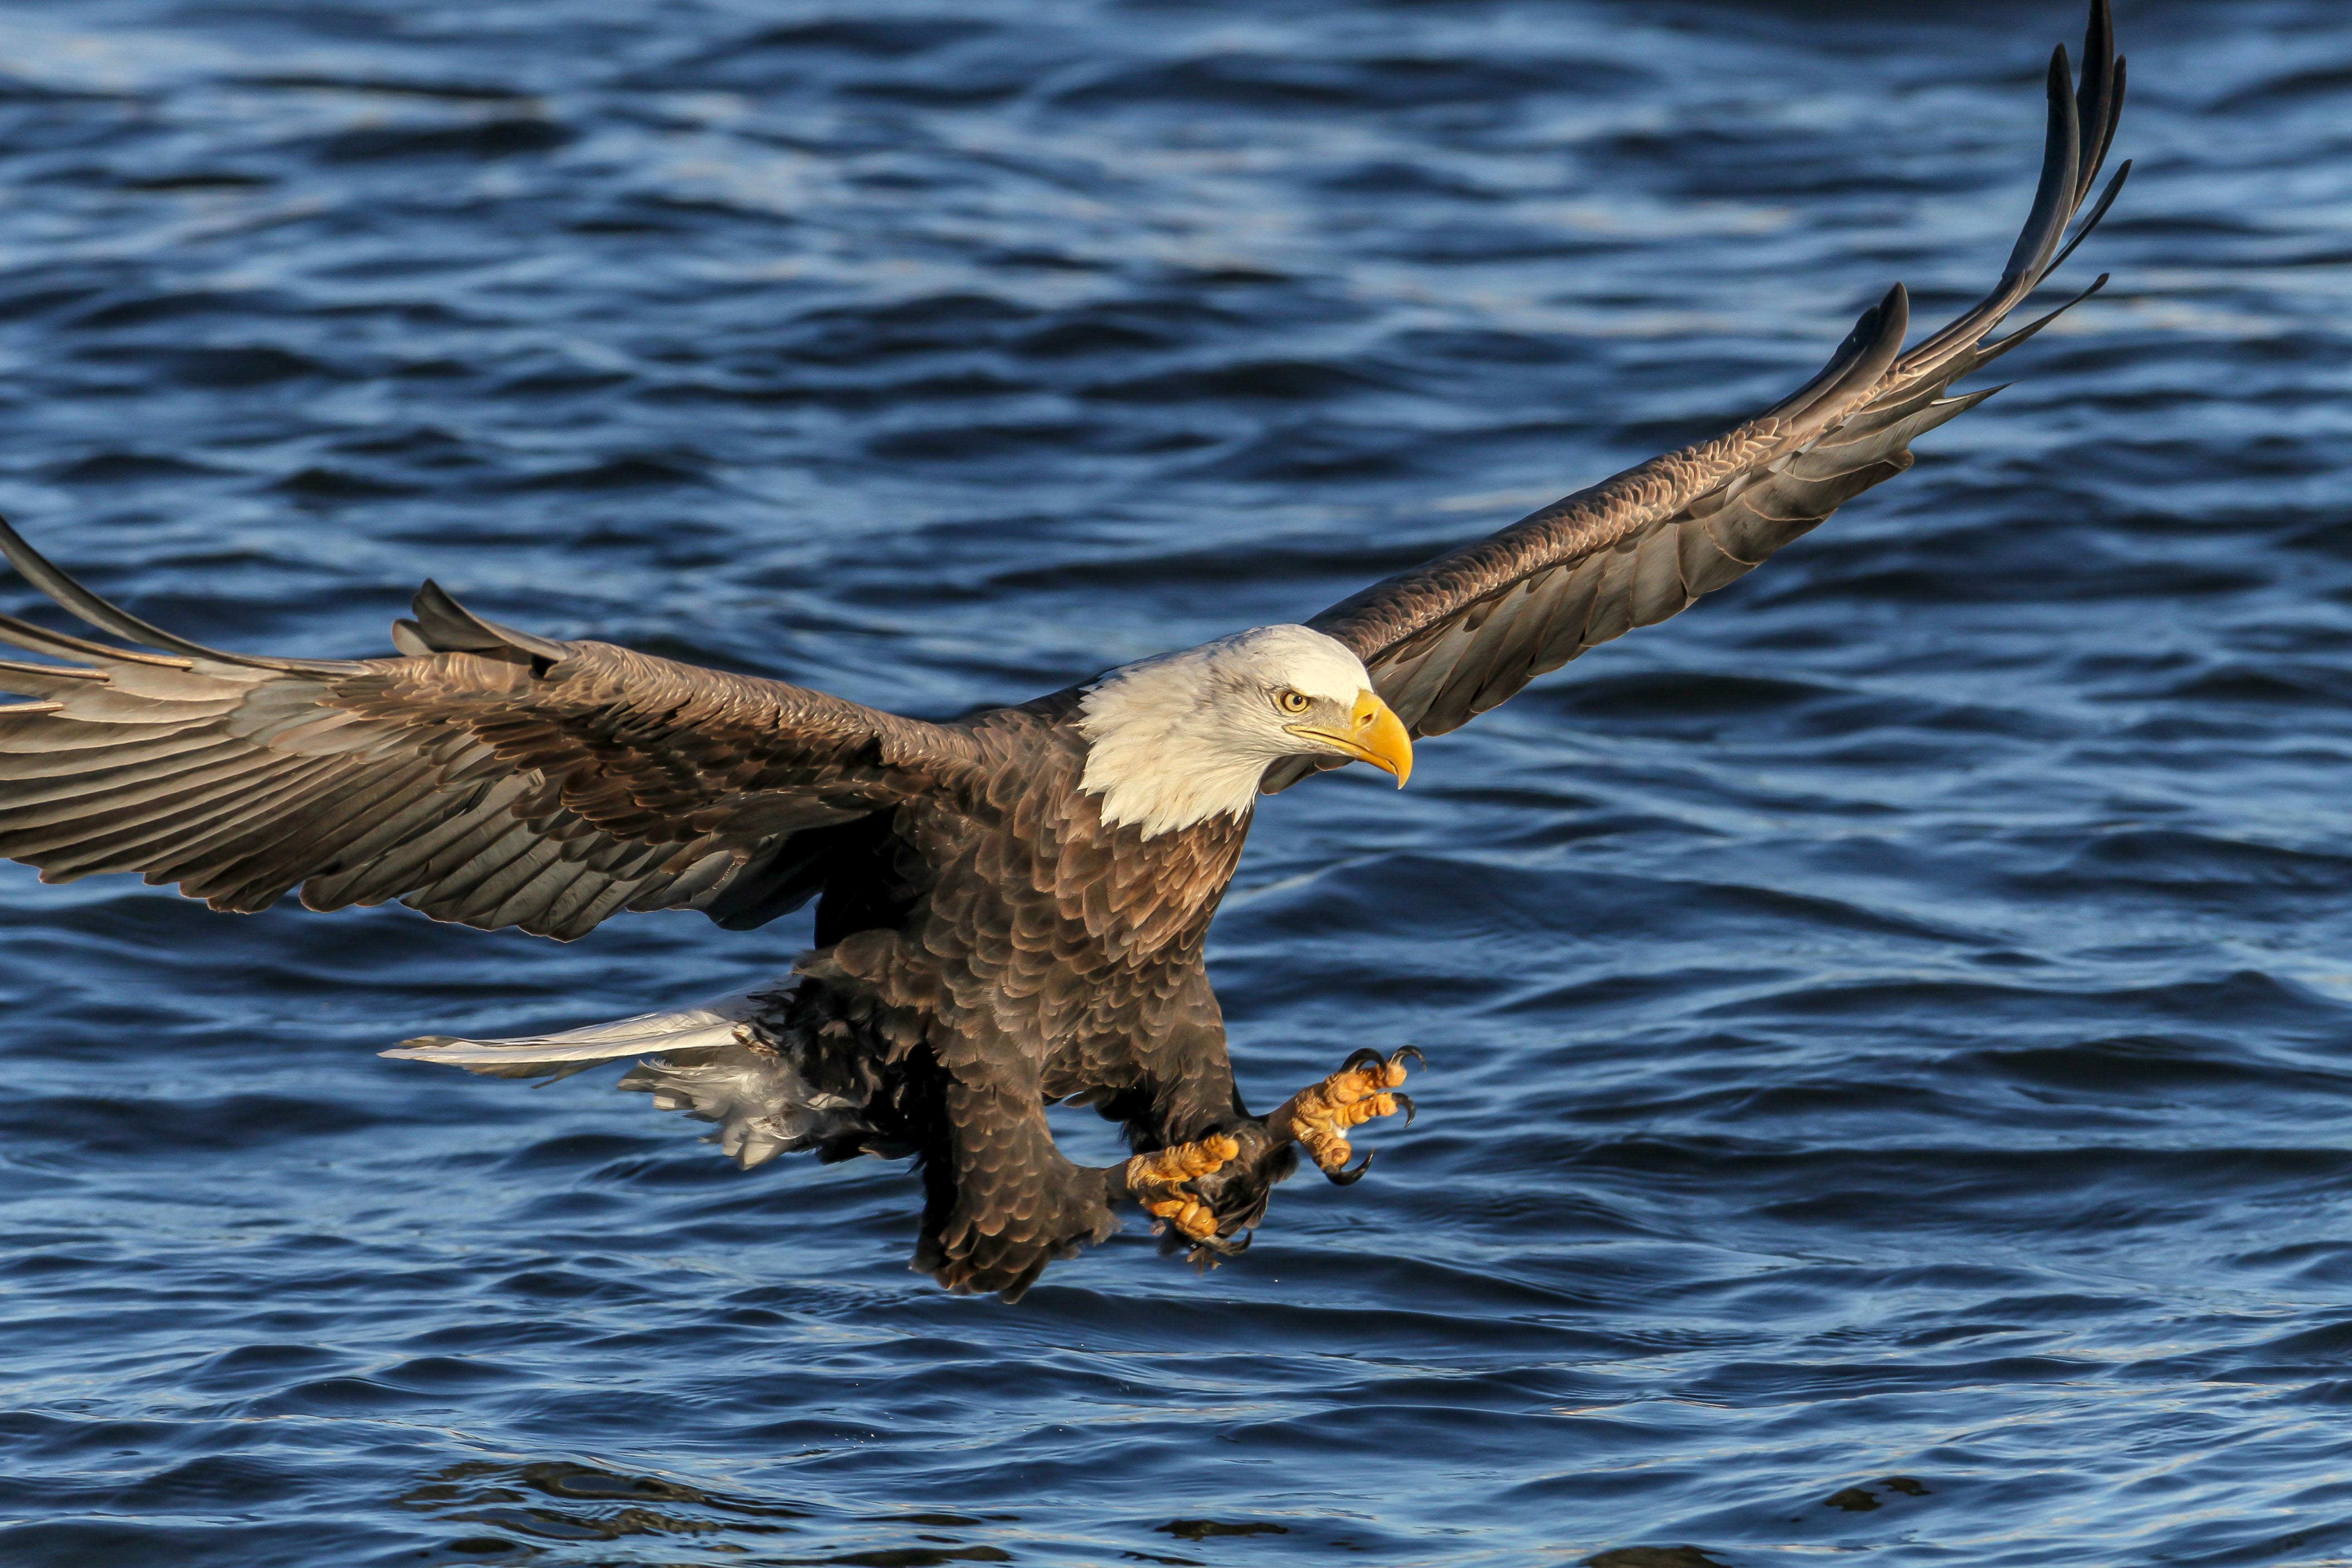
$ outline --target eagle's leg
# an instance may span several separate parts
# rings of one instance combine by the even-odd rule
[[[1207,1242],[1216,1237],[1220,1223],[1211,1209],[1188,1184],[1196,1179],[1214,1174],[1240,1154],[1240,1145],[1233,1137],[1214,1132],[1202,1139],[1134,1156],[1125,1165],[1125,1181],[1128,1192],[1144,1209],[1195,1242]]]
[[[1369,1168],[1372,1155],[1368,1150],[1363,1163],[1348,1169],[1353,1151],[1347,1134],[1374,1118],[1404,1111],[1409,1125],[1415,1112],[1411,1098],[1396,1091],[1408,1077],[1404,1058],[1424,1060],[1417,1048],[1407,1047],[1385,1058],[1366,1048],[1353,1053],[1340,1070],[1296,1095],[1266,1119],[1269,1131],[1276,1137],[1297,1141],[1329,1179],[1338,1184],[1352,1184]]]

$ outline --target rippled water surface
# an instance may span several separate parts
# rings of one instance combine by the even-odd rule
[[[2017,387],[1924,442],[1919,467],[1686,616],[1607,647],[1423,755],[1403,795],[1353,769],[1269,803],[1212,950],[1246,1089],[1264,1106],[1363,1042],[1423,1046],[1423,1116],[1357,1188],[1292,1183],[1249,1258],[1199,1278],[1131,1233],[1051,1274],[1022,1306],[949,1298],[907,1270],[916,1189],[898,1166],[787,1162],[746,1177],[600,1074],[534,1091],[375,1058],[403,1035],[572,1025],[741,986],[784,968],[806,925],[730,936],[688,916],[616,921],[572,948],[437,926],[401,910],[236,920],[121,879],[49,888],[0,868],[0,1560],[15,1564],[1462,1563],[2311,1564],[2352,1562],[2352,547],[2343,514],[2352,407],[2352,11],[2333,3],[2120,4],[2136,179],[2073,270],[2115,286],[2008,363]],[[816,5],[727,0],[16,0],[0,12],[0,509],[100,589],[199,639],[281,653],[367,653],[428,572],[498,618],[790,678],[926,715],[1049,689],[1117,660],[1314,610],[1367,580],[1756,405],[1801,379],[1892,277],[1939,316],[1990,281],[2032,190],[2046,49],[2081,35],[2073,0],[2014,4]],[[1108,1131],[1075,1114],[1067,1139],[1108,1160]]]

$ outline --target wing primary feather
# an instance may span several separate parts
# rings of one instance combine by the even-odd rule
[[[413,787],[425,770],[413,767],[370,770],[320,802],[289,826],[299,833],[301,841],[312,851],[313,867],[322,856],[327,866],[338,865],[352,846],[373,833],[385,806]],[[306,886],[318,876],[314,868],[300,879]]]
[[[1951,379],[1972,373],[1992,363],[2020,344],[2029,340],[2074,307],[2101,290],[2108,279],[2108,275],[2103,274],[2094,283],[2042,317],[1994,342],[1981,344],[1973,352],[1969,363]]]
[[[104,671],[74,666],[30,664],[0,659],[0,689],[23,690],[29,695],[44,696],[48,694],[41,686],[59,683],[95,682],[104,684],[109,679]],[[39,684],[20,687],[11,684],[12,678]]]
[[[1902,336],[1907,329],[1907,295],[1898,282],[1877,302],[1864,311],[1823,367],[1809,382],[1758,416],[1758,422],[1777,418],[1794,421],[1824,405],[1834,405],[1841,391],[1856,381],[1855,372],[1883,348],[1887,338],[1890,311],[1901,311],[1901,320],[1894,325],[1893,340],[1898,353]],[[1885,373],[1885,363],[1868,378],[1873,382]]]
[[[128,763],[67,776],[46,778],[42,788],[22,791],[11,790],[0,810],[0,832],[10,832],[104,805],[128,805],[199,787],[216,777],[229,777],[251,764],[251,755],[242,747],[226,744],[174,754],[163,760],[171,765],[159,769],[150,764]]]
[[[211,897],[200,889],[211,885],[224,871],[256,852],[247,840],[264,828],[273,830],[264,847],[289,848],[293,841],[275,832],[278,807],[298,805],[300,797],[331,767],[321,760],[309,760],[310,766],[294,765],[282,759],[262,759],[244,776],[239,788],[228,791],[208,786],[204,794],[184,805],[171,819],[136,839],[116,845],[119,851],[153,856],[150,865],[124,868],[142,869],[151,882],[177,884],[192,897]]]
[[[2100,136],[2093,166],[2095,178],[2096,169],[2103,166],[2120,122],[2120,116],[2126,91],[2126,61],[2119,57],[2115,59],[2110,78],[2106,119]]]
[[[89,658],[186,670],[194,668],[191,659],[121,648],[45,628],[11,616],[0,615],[0,640],[28,650],[69,658]]]
[[[1898,281],[1857,323],[1853,337],[1870,334],[1862,351],[1812,406],[1795,421],[1795,434],[1803,435],[1819,429],[1851,408],[1853,399],[1883,380],[1898,357],[1908,328],[1908,300],[1906,287]]]
[[[167,650],[194,658],[254,668],[279,669],[331,669],[344,668],[329,661],[286,660],[224,652],[194,643],[161,629],[100,597],[41,556],[4,519],[0,519],[0,553],[24,578],[60,605],[94,626],[148,647]]]
[[[1897,379],[1909,380],[1934,375],[1953,357],[1999,322],[2051,268],[2054,262],[2030,270],[2021,264],[2036,257],[2051,253],[2065,222],[2049,199],[2061,193],[2071,196],[2077,185],[2074,161],[2079,158],[2079,121],[2073,109],[2071,89],[2063,74],[2063,47],[2054,52],[2050,84],[2050,116],[2043,163],[2035,200],[1999,283],[1982,301],[1916,346],[1896,366]]]
[[[141,870],[140,859],[152,851],[175,852],[194,836],[205,843],[249,826],[256,817],[301,786],[303,769],[278,769],[258,772],[244,789],[228,792],[214,790],[161,817],[152,816],[106,830],[102,838],[89,835],[43,849],[42,874],[44,880],[67,881],[104,869]],[[190,896],[208,896],[190,889]]]
[[[12,829],[1,842],[8,858],[29,859],[42,868],[44,879],[63,881],[105,870],[134,870],[152,851],[168,850],[173,842],[222,818],[247,822],[256,809],[252,779],[242,788],[209,784],[172,799],[100,810],[46,826]]]
[[[2090,214],[2080,225],[2072,237],[2057,254],[2044,270],[2044,275],[2057,270],[2103,219],[2117,196],[2133,167],[2133,160],[2126,160],[2119,165]]]
[[[2113,121],[2112,106],[2116,64],[2112,19],[2108,0],[2093,0],[2084,42],[2080,88],[2077,92],[2079,170],[2072,204],[2079,207],[2103,163]]]
[[[200,723],[166,723],[139,726],[91,724],[77,718],[70,700],[61,719],[14,738],[14,743],[0,745],[0,768],[10,784],[36,779],[69,779],[90,770],[109,770],[179,756],[226,743]]]
[[[2044,162],[2032,208],[2004,270],[2003,284],[2040,273],[2042,261],[2051,254],[2071,208],[2078,177],[2080,127],[2064,45],[2053,49],[2048,74],[2048,126]]]

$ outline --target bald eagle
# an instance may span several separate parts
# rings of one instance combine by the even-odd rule
[[[222,652],[172,635],[96,596],[0,525],[0,552],[31,584],[115,643],[0,616],[0,638],[37,658],[0,661],[0,689],[30,700],[0,709],[0,852],[57,880],[133,871],[227,911],[261,911],[294,889],[313,910],[398,900],[437,920],[574,940],[621,910],[698,910],[727,929],[752,928],[815,900],[814,947],[776,984],[683,1011],[520,1040],[424,1037],[385,1054],[513,1077],[557,1077],[607,1059],[638,1058],[621,1085],[718,1125],[712,1138],[746,1168],[789,1151],[916,1156],[926,1191],[915,1265],[951,1289],[1020,1295],[1050,1262],[1110,1233],[1124,1205],[1157,1216],[1168,1248],[1210,1262],[1244,1247],[1301,1148],[1333,1180],[1354,1180],[1350,1133],[1409,1107],[1406,1057],[1362,1052],[1267,1115],[1252,1115],[1236,1089],[1202,943],[1243,849],[1256,795],[1355,762],[1408,779],[1416,739],[1446,733],[1595,645],[1662,620],[1745,574],[1851,498],[1910,466],[1909,443],[1990,395],[1948,390],[2053,320],[1990,336],[2074,247],[2065,239],[2105,159],[2124,91],[2105,0],[2096,0],[2079,87],[2055,52],[2041,186],[2001,279],[1981,302],[1906,352],[1906,295],[1894,287],[1804,386],[1726,434],[1643,463],[1294,625],[1265,626],[1124,667],[1052,695],[940,723],[896,716],[786,683],[699,668],[594,641],[559,641],[480,618],[428,581],[383,658],[310,660]],[[1135,1156],[1108,1168],[1079,1165],[1056,1150],[1045,1111],[1055,1102],[1089,1103],[1123,1128]],[[2074,235],[2078,243],[2114,200],[2126,163]]]

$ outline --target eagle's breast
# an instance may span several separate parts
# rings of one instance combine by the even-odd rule
[[[908,895],[901,925],[854,932],[803,963],[804,972],[835,984],[850,984],[895,1013],[919,1016],[919,1031],[950,1067],[961,1056],[1017,1050],[1054,1076],[1054,1063],[1117,1059],[1167,1031],[1200,967],[1207,928],[1238,864],[1248,818],[1220,815],[1183,828],[1148,835],[1135,824],[1106,824],[1097,797],[1080,787],[1087,755],[1085,737],[1050,715],[1018,711],[992,717],[982,733],[992,758],[979,798],[902,805],[893,830],[891,873]]]

